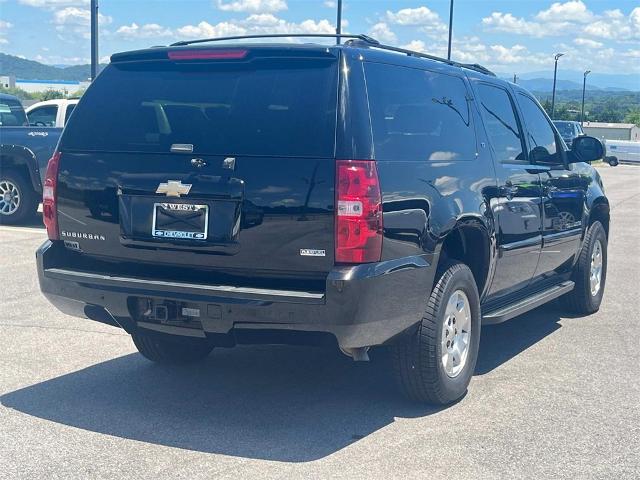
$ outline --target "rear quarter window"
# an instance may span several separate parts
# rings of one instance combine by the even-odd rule
[[[269,59],[239,63],[177,64],[166,61],[147,62],[138,64],[110,64],[87,91],[71,117],[61,144],[63,148],[74,150],[143,152],[169,152],[172,144],[193,144],[195,153],[229,155],[304,156],[315,157],[334,156],[337,95],[337,61],[333,59]]]
[[[476,156],[476,143],[475,132],[472,124],[465,83],[460,77],[418,69],[378,63],[365,63],[365,70],[375,152],[376,159],[382,161],[448,161],[473,160]]]
[[[8,99],[0,99],[0,126],[26,126],[28,122],[23,107],[19,102]]]

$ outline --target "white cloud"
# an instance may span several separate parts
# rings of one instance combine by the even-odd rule
[[[177,29],[176,32],[179,36],[186,38],[220,37],[227,36],[255,34],[276,34],[335,33],[335,26],[326,19],[317,21],[309,19],[298,23],[292,22],[288,22],[271,14],[254,14],[242,20],[231,20],[212,25],[205,21],[201,22],[197,25],[186,25]]]
[[[38,54],[33,59],[44,64],[72,65],[85,64],[90,63],[90,58],[86,57],[74,56],[52,55],[46,55],[46,56]]]
[[[82,6],[89,5],[90,0],[19,0],[19,3],[29,6],[40,8],[54,9],[55,8],[69,6]]]
[[[579,0],[571,0],[564,3],[557,2],[552,4],[551,7],[546,10],[541,11],[534,17],[539,21],[556,23],[565,21],[570,22],[580,22],[585,23],[591,21],[594,15],[591,11],[589,11],[583,1]]]
[[[73,7],[67,7],[60,10],[55,10],[53,18],[53,23],[57,25],[69,25],[90,26],[91,11],[88,9]],[[98,23],[104,25],[112,23],[112,17],[98,13]]]
[[[389,23],[406,26],[418,26],[431,25],[435,23],[439,23],[440,19],[438,14],[426,7],[422,6],[417,8],[407,8],[394,12],[388,10],[386,13],[386,17]]]
[[[177,29],[176,31],[179,36],[187,38],[209,38],[242,35],[247,33],[246,29],[230,22],[222,22],[212,25],[205,21],[203,21],[196,25],[186,25]]]
[[[482,19],[482,24],[487,30],[536,37],[540,37],[560,34],[563,27],[566,27],[566,22],[561,24],[550,22],[544,25],[537,22],[528,21],[520,17],[516,17],[510,13],[494,12],[489,16]]]
[[[624,42],[640,40],[640,7],[636,7],[630,13],[628,17],[625,17],[620,10],[612,10],[605,12],[602,19],[593,22],[585,26],[584,33],[599,38],[611,40],[626,41]]]
[[[269,13],[276,12],[288,9],[286,2],[283,0],[235,0],[228,2],[221,0],[217,0],[217,6],[219,10],[232,12]]]
[[[267,27],[272,27],[278,25],[281,20],[272,14],[253,14],[246,18],[243,22],[249,25]]]
[[[601,48],[603,45],[603,43],[590,39],[586,38],[582,38],[580,37],[573,40],[573,43],[579,46],[582,46],[588,48]]]
[[[328,8],[337,8],[337,2],[333,0],[325,0],[323,3],[324,6]]]
[[[506,47],[502,45],[491,45],[490,49],[494,56],[493,61],[502,64],[510,64],[519,63],[525,60],[524,56],[528,53],[525,46],[517,44],[511,47]]]
[[[0,45],[5,45],[9,43],[8,39],[6,37],[7,33],[8,35],[8,30],[12,28],[13,24],[9,22],[0,19]]]
[[[403,48],[420,52],[427,53],[426,48],[426,44],[424,41],[420,40],[413,40],[407,44],[401,46],[401,48]]]
[[[154,38],[171,36],[174,34],[170,29],[154,23],[149,24],[139,25],[134,22],[130,25],[123,25],[116,30],[116,34],[128,39],[143,38]]]
[[[369,31],[369,35],[378,40],[382,42],[389,43],[396,43],[398,39],[397,40],[397,35],[393,32],[385,22],[379,22],[374,25]]]
[[[67,7],[54,11],[52,22],[55,26],[56,31],[59,39],[66,42],[76,42],[79,38],[86,39],[90,39],[90,21],[91,15],[89,9],[74,7]],[[113,20],[109,15],[98,14],[98,22],[100,27],[111,24]],[[101,27],[101,33],[106,33]]]
[[[523,33],[531,28],[536,24],[529,22],[522,18],[517,18],[510,13],[492,12],[490,16],[482,19],[482,24],[492,30],[509,33]]]
[[[442,22],[438,14],[424,6],[414,8],[407,8],[399,10],[395,12],[387,10],[384,19],[388,23],[404,27],[418,27],[421,32],[431,39],[444,39],[448,31],[448,26]]]
[[[640,7],[634,8],[627,18],[620,9],[608,10],[598,16],[589,10],[582,0],[571,0],[563,3],[557,2],[552,4],[548,9],[539,11],[531,20],[515,16],[510,13],[494,12],[489,16],[482,19],[482,23],[486,30],[535,37],[580,35],[626,42],[640,39]],[[586,42],[581,45],[586,46]]]

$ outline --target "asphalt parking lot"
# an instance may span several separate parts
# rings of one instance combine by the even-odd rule
[[[65,316],[52,308],[39,293],[33,252],[46,236],[40,225],[0,228],[0,478],[350,478],[451,478],[455,479],[536,478],[640,478],[640,294],[640,166],[604,167],[600,167],[613,210],[606,295],[601,311],[584,319],[566,315],[560,300],[517,319],[483,330],[480,358],[468,396],[454,406],[439,410],[406,402],[396,394],[384,352],[378,353],[369,364],[356,364],[334,351],[277,346],[244,347],[216,351],[205,363],[194,367],[162,367],[149,363],[136,352],[128,336],[115,328]]]

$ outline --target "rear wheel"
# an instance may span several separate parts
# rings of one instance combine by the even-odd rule
[[[607,237],[603,226],[599,221],[595,221],[589,228],[586,235],[585,241],[573,273],[573,279],[575,283],[574,289],[564,297],[572,311],[579,314],[590,314],[599,310],[603,298],[607,269]]]
[[[203,341],[197,341],[184,343],[179,340],[175,340],[170,338],[165,338],[159,335],[138,332],[132,334],[133,342],[140,353],[146,358],[157,363],[170,364],[180,364],[193,363],[204,359],[211,353],[213,346]]]
[[[394,366],[398,383],[404,394],[412,400],[437,404],[446,404],[456,401],[465,394],[474,371],[478,353],[481,323],[479,297],[473,274],[467,266],[461,263],[450,262],[441,269],[434,288],[429,298],[426,310],[416,332],[402,339],[394,348]]]
[[[12,170],[2,171],[0,178],[0,224],[16,224],[25,221],[35,214],[38,203],[38,198],[29,181],[24,176],[17,172]]]

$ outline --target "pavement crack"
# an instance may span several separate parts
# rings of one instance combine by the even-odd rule
[[[636,194],[630,196],[612,205],[611,204],[610,210],[612,210],[618,206],[622,204],[639,196],[640,196],[640,193],[636,193]]]

